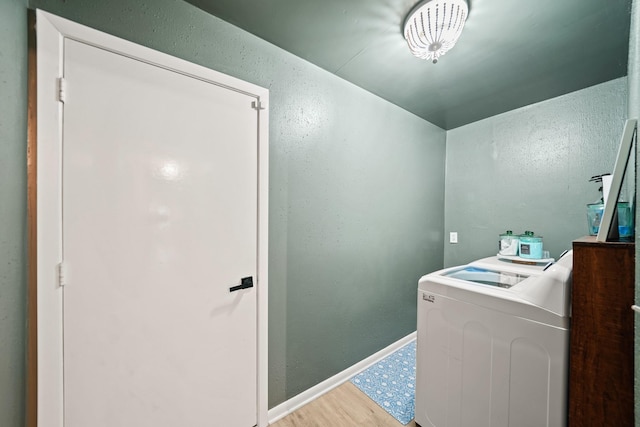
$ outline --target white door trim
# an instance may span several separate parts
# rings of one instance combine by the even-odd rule
[[[257,367],[257,411],[258,427],[268,427],[267,330],[268,313],[268,90],[235,78],[101,32],[42,11],[37,10],[37,138],[37,264],[38,286],[37,294],[38,384],[38,426],[43,427],[64,427],[63,398],[63,358],[62,291],[58,282],[58,264],[62,262],[62,231],[61,166],[63,109],[59,97],[59,79],[62,75],[64,39],[71,39],[249,95],[255,98],[258,114],[258,223],[257,316],[258,320]]]

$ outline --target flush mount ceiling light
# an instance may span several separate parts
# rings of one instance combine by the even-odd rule
[[[414,56],[424,59],[432,60],[433,64],[437,63],[439,57],[443,55],[455,45],[463,29],[468,13],[468,6],[466,0],[426,0],[416,5],[406,18],[404,29],[404,35],[410,50]]]

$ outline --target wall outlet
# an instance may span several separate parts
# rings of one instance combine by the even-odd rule
[[[456,232],[450,232],[450,237],[449,239],[450,243],[454,243],[452,244],[458,243],[458,233]]]

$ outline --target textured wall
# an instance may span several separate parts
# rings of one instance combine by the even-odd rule
[[[627,90],[625,77],[476,122],[447,132],[447,146],[445,204],[445,236],[451,231],[459,232],[459,244],[444,243],[445,266],[456,265],[497,253],[498,234],[509,229],[519,234],[529,229],[543,236],[544,247],[556,258],[564,249],[570,249],[572,240],[588,233],[586,222],[586,204],[599,199],[596,184],[587,182],[591,176],[612,171],[626,114]]]
[[[26,69],[27,47],[27,19],[26,0],[1,0],[0,6],[0,220],[0,427],[17,427],[23,425],[24,391],[25,324],[26,300],[26,127]]]
[[[459,245],[444,244],[448,266],[496,252],[497,234],[509,227],[519,232],[528,227],[544,235],[546,245],[556,257],[575,237],[586,234],[584,205],[598,197],[594,184],[586,182],[591,175],[611,170],[625,113],[626,79],[621,79],[455,129],[447,133],[447,197],[444,201],[444,135],[443,131],[267,43],[177,0],[156,0],[149,5],[140,1],[84,2],[57,0],[31,0],[31,5],[271,89],[270,179],[270,403],[271,407],[356,362],[415,329],[415,287],[418,276],[443,266],[442,230],[460,232]],[[0,240],[3,255],[0,275],[0,426],[15,427],[22,425],[22,391],[24,346],[24,310],[25,124],[26,10],[22,1],[0,1],[0,146],[3,169]],[[443,204],[448,215],[444,226]]]
[[[29,4],[95,28],[266,87],[270,89],[270,192],[269,400],[271,407],[344,369],[415,330],[415,290],[419,276],[442,266],[445,131],[436,127],[284,51],[178,0],[87,2],[56,0],[33,0]],[[14,319],[8,327],[15,329],[20,326]]]

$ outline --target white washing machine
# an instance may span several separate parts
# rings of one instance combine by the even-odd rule
[[[444,269],[424,276],[419,280],[417,338],[415,422],[423,427],[561,427],[566,425],[567,415],[568,354],[570,309],[570,290],[572,266],[572,251],[568,251],[556,263],[528,265],[492,257],[461,266]]]

